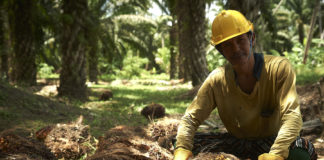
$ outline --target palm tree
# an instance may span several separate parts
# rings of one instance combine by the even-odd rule
[[[192,80],[192,85],[195,86],[200,84],[204,81],[208,74],[207,64],[206,57],[206,51],[207,41],[205,38],[206,25],[205,16],[205,11],[206,1],[202,0],[177,0],[177,17],[179,29],[179,45],[180,57],[184,57],[181,60],[180,65],[182,64],[184,70],[187,75],[182,75],[184,76],[180,78],[185,78],[185,81]]]
[[[10,46],[9,39],[9,37],[8,16],[6,9],[6,5],[4,2],[6,1],[1,1],[0,4],[0,58],[1,60],[0,65],[1,63],[0,70],[0,80],[7,81],[9,80],[8,70],[9,72],[8,63],[8,58]]]
[[[87,22],[87,29],[86,36],[88,40],[88,54],[87,58],[88,62],[88,69],[89,81],[92,82],[98,83],[98,76],[99,72],[98,71],[99,45],[100,33],[103,32],[103,28],[101,26],[101,22],[100,18],[106,13],[104,6],[106,2],[105,0],[96,0],[98,1],[93,1],[89,2],[89,10]]]
[[[228,0],[226,4],[225,3],[225,8],[230,9],[238,10],[239,11],[244,15],[251,21],[253,22],[254,21],[260,16],[259,13],[262,2],[263,4],[264,2],[260,0]]]
[[[171,27],[169,27],[169,35],[170,41],[169,39],[170,53],[170,79],[172,79],[176,78],[177,70],[178,67],[176,62],[177,54],[176,45],[177,47],[177,40],[178,30],[176,18],[176,0],[169,0],[165,1],[155,0],[154,1],[159,7],[163,12],[165,14],[170,16],[171,18]]]
[[[118,30],[117,34],[121,41],[125,42],[134,48],[140,51],[140,55],[139,56],[148,58],[150,62],[148,68],[146,69],[152,69],[153,67],[155,68],[157,72],[161,72],[161,70],[160,66],[156,63],[155,58],[154,52],[157,50],[157,46],[154,43],[154,34],[157,32],[158,26],[157,22],[149,18],[147,18],[141,15],[119,15],[121,16],[116,16],[114,19],[116,24],[118,24]]]
[[[238,10],[246,16],[254,25],[254,31],[257,37],[257,42],[256,46],[255,51],[260,52],[264,52],[270,53],[275,50],[278,51],[282,55],[282,51],[290,50],[292,46],[291,39],[293,35],[288,30],[290,20],[289,18],[290,12],[285,9],[281,4],[279,8],[280,1],[282,4],[282,1],[276,0],[270,0],[264,1],[258,0],[254,1],[248,0],[230,0],[225,3],[221,3],[225,9],[233,9]],[[274,16],[273,10],[276,6],[276,12]]]
[[[130,48],[132,50],[136,53],[138,52],[140,57],[147,57],[150,61],[149,67],[154,67],[158,70],[160,70],[160,66],[155,62],[155,55],[153,54],[157,49],[155,41],[153,35],[158,30],[157,22],[145,16],[146,13],[150,4],[147,0],[140,2],[136,0],[120,0],[118,1],[109,1],[103,6],[106,7],[106,14],[102,16],[101,21],[100,27],[99,42],[101,47],[100,49],[102,53],[102,58],[100,58],[100,62],[108,62],[108,73],[110,74],[115,73],[110,69],[116,68],[122,69],[122,65],[123,59]]]
[[[308,55],[308,51],[312,41],[314,26],[316,22],[317,15],[320,9],[320,0],[316,0],[316,2],[314,6],[315,9],[314,9],[311,20],[309,33],[308,34],[307,41],[304,53],[304,57],[303,62],[305,65],[307,60]]]
[[[176,60],[178,53],[176,49],[177,43],[178,42],[177,35],[178,29],[177,24],[175,18],[172,18],[172,22],[171,28],[169,32],[170,42],[170,79],[175,79],[176,77],[177,72],[178,68],[177,65]]]
[[[311,15],[312,8],[309,6],[313,5],[306,0],[287,0],[285,7],[293,11],[294,14],[290,17],[290,18],[294,20],[298,27],[299,42],[303,45],[304,40],[305,36],[304,25],[308,23],[306,22],[309,22],[311,18],[312,17],[308,15]]]
[[[39,61],[43,63],[43,62],[51,66],[53,66],[55,71],[59,70],[61,66],[61,56],[59,52],[59,37],[61,34],[61,28],[62,24],[60,19],[61,13],[61,4],[61,0],[57,1],[56,1],[39,0],[39,8],[40,12],[41,13],[37,14],[39,18],[38,19],[39,26],[42,26],[42,29],[43,33],[40,32],[40,36],[42,37],[42,41],[39,42],[41,50],[38,52],[39,56]]]
[[[36,47],[36,29],[39,29],[34,24],[36,18],[35,17],[36,6],[35,1],[9,1],[9,20],[10,24],[11,34],[12,43],[14,50],[12,57],[12,61],[13,66],[12,77],[13,81],[19,85],[26,85],[28,86],[36,84],[36,74],[37,70],[35,60],[36,55],[35,51]]]
[[[77,0],[73,1],[69,0],[63,0],[62,8],[63,10],[62,20],[63,28],[61,38],[60,40],[62,57],[62,70],[60,76],[60,85],[58,89],[59,96],[66,96],[72,98],[81,99],[85,99],[87,98],[86,73],[86,52],[87,40],[85,36],[86,29],[85,29],[87,13],[88,13],[88,6],[86,0]]]
[[[285,51],[290,51],[293,46],[292,40],[298,37],[295,35],[296,28],[292,28],[291,25],[293,22],[290,18],[290,16],[291,18],[293,13],[285,8],[283,7],[279,7],[278,11],[274,16],[276,20],[276,34],[275,38],[273,38],[274,45],[276,50],[280,51],[279,53],[283,56],[282,52]]]

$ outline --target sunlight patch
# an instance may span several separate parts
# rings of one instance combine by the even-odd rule
[[[47,85],[49,86],[44,86],[41,90],[35,93],[35,94],[48,97],[50,96],[52,97],[57,95],[58,94],[57,90],[57,86],[55,85]]]

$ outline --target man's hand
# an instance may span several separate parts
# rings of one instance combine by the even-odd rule
[[[267,153],[265,153],[261,154],[258,158],[258,160],[284,160],[284,158],[278,155],[271,154]]]
[[[179,148],[175,150],[174,155],[174,159],[172,160],[187,160],[191,157],[193,156],[191,151],[189,150],[188,150],[181,148]]]

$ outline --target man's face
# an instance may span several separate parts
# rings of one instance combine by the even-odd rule
[[[242,35],[232,38],[221,43],[219,48],[226,59],[234,66],[239,66],[244,64],[248,62],[248,58],[250,50],[250,39],[248,35],[246,34],[242,34]]]

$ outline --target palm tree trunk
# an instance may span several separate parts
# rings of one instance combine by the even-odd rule
[[[189,73],[190,77],[192,81],[192,85],[195,86],[200,84],[204,81],[208,74],[207,63],[205,54],[206,50],[207,41],[205,38],[206,23],[205,18],[205,10],[206,2],[203,0],[178,0],[177,3],[177,11],[179,31],[179,45],[180,57],[184,54],[184,61],[180,62],[184,65],[185,72]],[[185,76],[185,80],[187,80]]]
[[[50,57],[46,55],[44,51],[38,53],[40,53],[40,55],[46,64],[51,65],[49,66],[53,66],[55,71],[59,69],[59,65],[58,64],[55,60],[51,59],[50,58]],[[52,53],[51,57],[52,56],[56,55],[55,54],[55,53],[51,51]],[[55,50],[54,46],[53,48],[49,49],[51,50]]]
[[[317,6],[316,4],[315,9],[313,12],[312,16],[310,29],[308,34],[307,43],[305,48],[304,57],[303,63],[306,64],[307,59],[308,55],[308,51],[312,40],[313,34],[314,24],[315,26],[318,10],[319,12],[320,0],[317,0],[317,4],[316,2]]]
[[[98,40],[96,40],[92,43],[91,48],[89,52],[88,60],[89,66],[89,81],[91,82],[95,82],[97,85],[98,81],[98,77],[97,79],[98,73],[98,52],[97,54],[98,50]]]
[[[184,50],[183,52],[181,48],[180,50],[180,41],[179,43],[179,52],[180,52],[178,57],[177,57],[179,72],[179,79],[183,79],[185,83],[186,82],[187,82],[191,80],[190,75],[190,73],[188,69],[186,69],[185,55]]]
[[[34,1],[15,1],[10,3],[10,9],[13,11],[9,15],[10,27],[12,29],[11,35],[13,43],[14,53],[12,58],[13,62],[13,80],[16,84],[21,85],[28,86],[36,84],[36,74],[37,70],[35,60],[36,57],[35,52],[35,27],[33,26],[35,6]]]
[[[304,30],[303,26],[305,25],[303,23],[300,19],[300,22],[298,24],[298,30],[299,40],[300,44],[304,45],[304,39],[305,35],[304,34]]]
[[[98,83],[98,76],[99,72],[98,69],[98,65],[99,53],[98,55],[99,47],[99,37],[101,29],[100,18],[102,15],[101,7],[103,6],[104,2],[104,0],[99,0],[101,1],[95,1],[90,4],[88,13],[87,13],[91,18],[87,20],[87,29],[86,36],[88,40],[88,45],[89,49],[88,54],[88,69],[89,81],[92,82]]]
[[[85,37],[85,28],[87,13],[88,8],[86,0],[73,0],[75,1],[67,0],[63,0],[63,6],[62,4],[63,12],[63,28],[61,38],[62,67],[62,69],[60,76],[60,85],[58,89],[59,96],[66,96],[70,98],[74,98],[83,100],[87,98],[86,73],[86,52],[87,40]]]
[[[157,73],[161,73],[162,71],[160,66],[158,66],[160,65],[156,63],[155,58],[156,58],[154,54],[153,53],[154,49],[153,42],[153,35],[150,35],[149,37],[147,57],[149,60],[149,66],[148,68],[149,70],[153,68],[154,67]]]
[[[263,1],[259,0],[228,0],[225,6],[226,9],[232,9],[240,11],[241,13],[247,17],[250,21],[255,22],[258,17],[261,5],[262,2],[263,4]]]
[[[8,65],[8,58],[10,46],[9,32],[7,12],[5,11],[4,4],[0,2],[0,58],[1,60],[0,65],[1,63],[0,70],[0,80],[5,81],[7,82],[9,79],[8,70],[9,72]]]
[[[321,5],[319,5],[319,11],[318,12],[319,16],[318,14],[319,18],[319,29],[320,33],[319,31],[320,37],[320,39],[323,40],[323,35],[324,37],[323,33],[322,29],[323,31],[322,26],[322,18],[321,9]],[[322,44],[320,43],[319,42],[318,47],[321,47]]]
[[[177,70],[177,66],[176,62],[177,52],[175,48],[176,47],[177,33],[177,28],[175,20],[174,21],[173,19],[172,24],[169,34],[170,38],[170,79],[175,79],[176,77]]]

